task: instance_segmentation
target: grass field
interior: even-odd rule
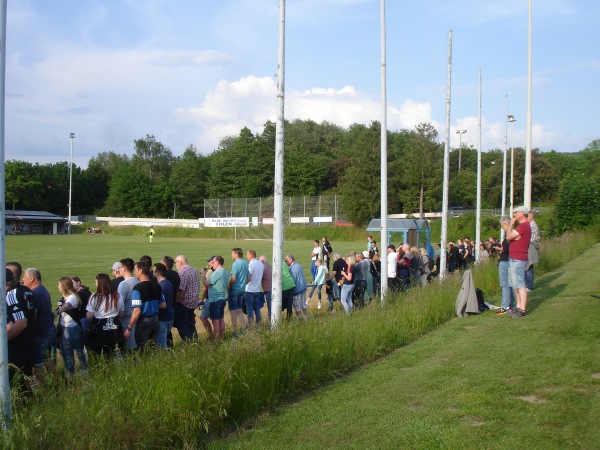
[[[379,361],[329,385],[302,400],[266,414],[224,439],[210,444],[213,449],[256,448],[303,448],[395,448],[584,449],[600,448],[600,301],[591,297],[591,293],[600,294],[600,279],[594,270],[581,270],[600,265],[600,245],[596,245],[581,256],[555,271],[537,278],[535,291],[530,295],[529,316],[517,320],[491,313],[462,319],[454,319],[408,346],[401,348]]]
[[[53,296],[59,296],[56,287],[59,278],[65,276],[78,275],[84,284],[93,288],[93,281],[98,273],[110,273],[112,263],[128,256],[136,261],[143,255],[150,255],[154,262],[160,262],[161,257],[168,255],[174,257],[180,254],[185,254],[190,264],[199,270],[206,265],[206,259],[213,255],[222,255],[225,260],[225,268],[229,270],[232,262],[231,249],[238,246],[244,250],[255,249],[258,256],[263,254],[271,258],[272,252],[272,242],[268,240],[199,239],[189,238],[156,238],[150,245],[147,237],[78,234],[69,236],[55,236],[39,235],[6,237],[6,261],[19,261],[25,267],[36,267],[41,271],[44,283]],[[284,246],[284,253],[292,253],[303,267],[308,280],[310,275],[310,254],[313,247],[311,241],[285,241]],[[366,250],[366,242],[338,242],[333,241],[334,251],[338,251],[342,254],[351,250]]]

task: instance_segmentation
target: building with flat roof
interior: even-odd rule
[[[5,212],[6,234],[62,234],[66,232],[68,219],[45,211],[10,210]]]

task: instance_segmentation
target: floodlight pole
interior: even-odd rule
[[[512,219],[513,210],[514,206],[514,123],[516,120],[513,115],[507,115],[508,121],[512,123],[512,129],[511,158],[511,162],[510,185],[510,204],[509,215]]]
[[[6,59],[6,46],[7,0],[2,0],[2,8],[0,22],[0,267],[5,267],[6,259],[6,245],[5,238],[6,234],[5,205],[5,91]],[[8,429],[12,418],[12,404],[9,378],[8,357],[8,340],[6,328],[7,324],[6,309],[6,272],[0,269],[0,400],[2,407],[0,420],[3,431]]]
[[[478,128],[479,132],[478,139],[477,166],[477,194],[476,217],[476,234],[475,239],[476,243],[475,248],[476,261],[478,261],[480,256],[480,251],[479,246],[481,238],[481,192],[482,188],[481,184],[482,170],[482,133],[481,129],[482,125],[482,77],[481,79],[482,72],[481,68],[478,69],[479,87],[479,109]]]
[[[525,164],[524,191],[524,207],[531,209],[532,174],[531,172],[532,168],[532,0],[529,1],[528,53],[528,107],[526,120],[527,122],[527,136],[526,141]]]
[[[456,132],[459,136],[459,154],[458,169],[459,174],[461,170],[462,152],[462,135],[466,133],[468,131],[466,130],[456,130]]]
[[[381,232],[380,241],[383,245],[382,248],[384,253],[381,259],[381,303],[384,304],[388,288],[388,271],[387,248],[389,244],[388,223],[388,199],[387,184],[388,180],[387,165],[387,101],[386,78],[386,33],[385,0],[380,0],[381,30],[381,118],[380,131],[381,135],[380,164],[381,195],[380,199],[381,207]]]
[[[285,86],[285,0],[280,0],[279,31],[278,60],[278,70],[277,75],[278,81],[276,125],[275,169],[274,180],[274,208],[272,274],[272,306],[270,319],[272,327],[276,327],[281,322],[282,306],[282,279],[283,251],[283,206],[284,200],[283,196],[284,182],[284,108]]]
[[[508,119],[507,121],[508,113],[508,94],[505,97],[505,134],[503,158],[503,169],[502,190],[501,213],[501,217],[505,216],[506,204],[506,187],[507,165],[507,141]],[[504,228],[500,227],[501,234],[500,235],[500,241],[502,242],[504,239]]]
[[[443,189],[442,212],[442,220],[440,246],[441,246],[439,274],[440,282],[446,276],[446,253],[447,239],[448,217],[449,183],[449,163],[450,141],[450,122],[451,100],[451,82],[452,60],[452,30],[448,31],[448,48],[447,71],[446,106],[445,142],[444,155]]]
[[[73,161],[72,163],[73,157],[73,141],[75,138],[75,133],[70,133],[69,137],[71,141],[70,148],[70,154],[69,177],[69,190],[68,213],[68,234],[71,235],[71,224],[72,202],[72,173]]]

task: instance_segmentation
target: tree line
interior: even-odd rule
[[[132,155],[110,151],[100,153],[89,161],[85,169],[73,165],[72,212],[76,215],[90,215],[166,217],[191,218],[203,217],[204,198],[247,198],[272,196],[274,184],[275,123],[268,121],[260,133],[254,133],[245,126],[237,136],[224,137],[212,153],[203,156],[192,144],[179,156],[174,156],[172,150],[151,135],[135,140]],[[356,224],[364,224],[374,217],[380,217],[380,123],[354,124],[346,128],[327,122],[317,123],[310,120],[294,120],[285,124],[285,196],[341,195],[343,212]],[[424,122],[412,130],[388,131],[388,211],[416,214],[441,208],[444,148],[434,127]],[[64,216],[68,208],[69,163],[38,164],[14,160],[6,162],[6,209],[43,210]],[[578,153],[568,153],[532,151],[532,201],[534,205],[555,203],[562,182],[579,176],[591,183],[600,183],[600,139],[592,142]],[[472,207],[476,201],[477,150],[464,146],[450,151],[450,206]],[[503,149],[493,149],[482,153],[482,207],[500,208],[502,194]],[[514,188],[514,204],[523,203],[525,150],[515,147]]]

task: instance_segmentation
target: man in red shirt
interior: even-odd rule
[[[527,297],[527,292],[525,282],[525,273],[528,263],[528,253],[531,236],[531,228],[527,219],[528,209],[524,206],[519,206],[513,210],[513,218],[510,223],[502,224],[509,244],[509,286],[515,290],[517,303],[515,312],[510,315],[514,318],[519,318],[527,315],[526,309]]]

